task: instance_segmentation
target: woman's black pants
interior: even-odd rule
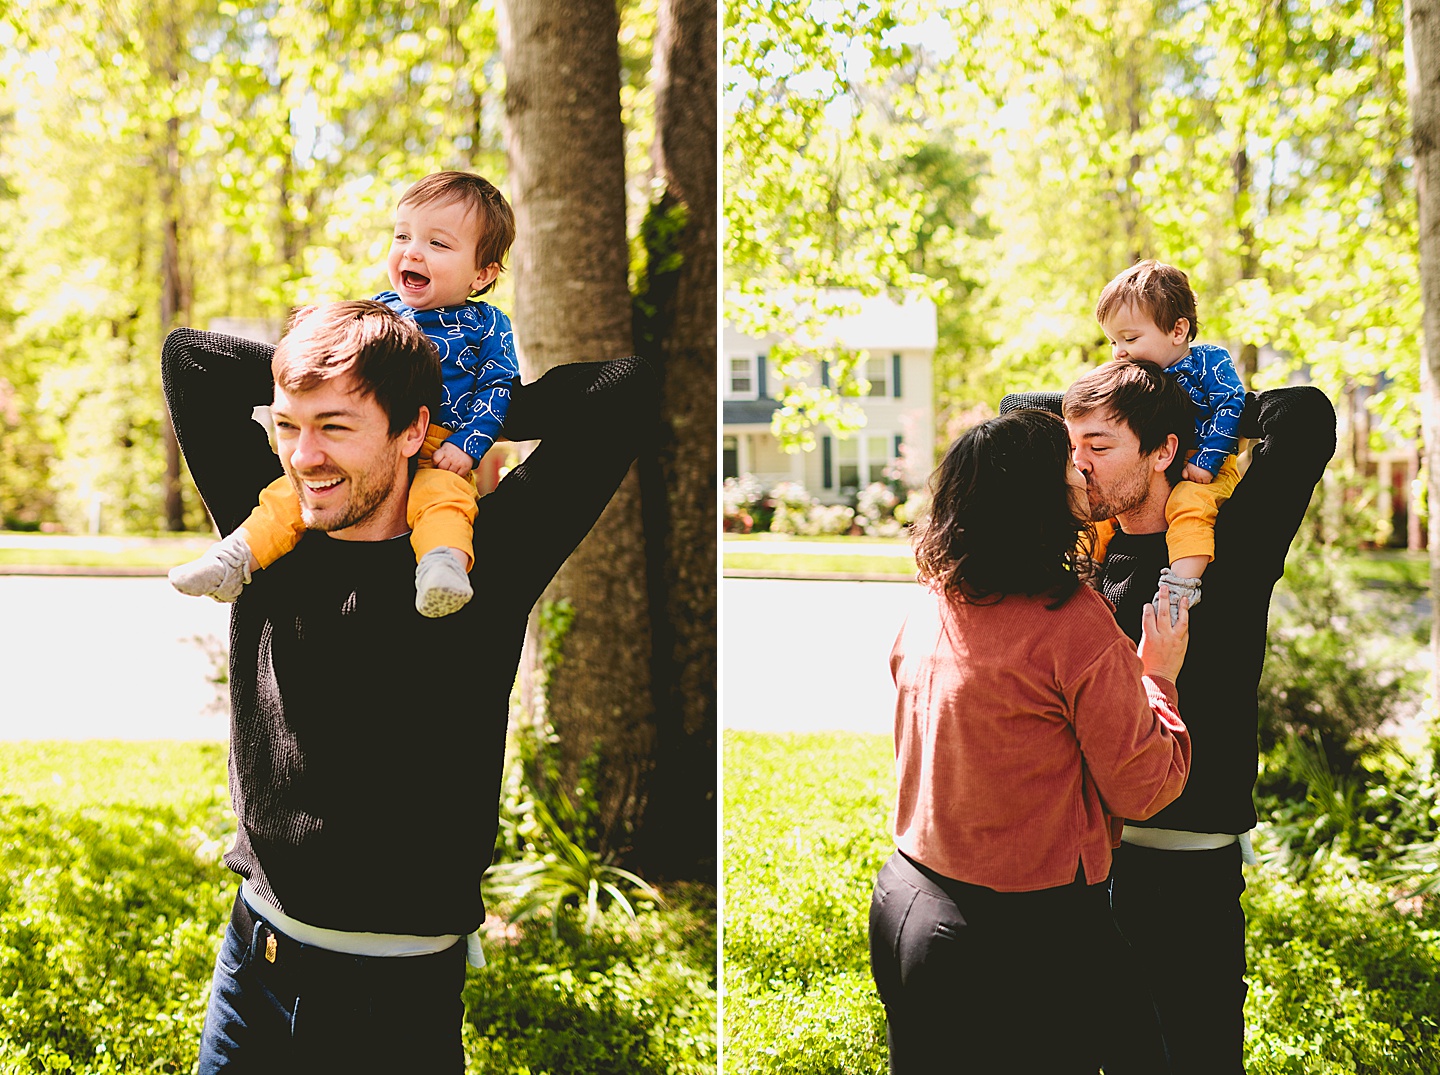
[[[872,972],[886,1011],[891,1073],[898,1075],[926,1072],[974,1072],[1095,1073],[1100,1066],[1102,1020],[1126,1017],[1106,983],[1112,976],[1118,937],[1111,922],[1106,884],[1086,885],[1082,877],[1070,885],[1033,892],[1006,893],[945,878],[896,851],[878,875],[869,918]]]

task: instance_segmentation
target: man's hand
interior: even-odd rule
[[[1191,463],[1186,463],[1183,468],[1182,477],[1186,480],[1199,484],[1209,484],[1214,480],[1214,476],[1210,472]]]
[[[444,442],[433,453],[432,462],[436,468],[450,471],[463,478],[468,476],[474,468],[475,462],[466,452],[449,442]]]

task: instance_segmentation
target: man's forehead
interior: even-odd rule
[[[1122,439],[1137,439],[1127,423],[1110,407],[1097,408],[1082,416],[1065,418],[1065,424],[1072,439],[1108,437]]]
[[[367,414],[370,410],[381,411],[379,404],[372,395],[361,390],[361,384],[352,372],[347,371],[339,375],[321,382],[313,388],[303,390],[282,388],[280,384],[275,385],[272,409],[286,412]]]

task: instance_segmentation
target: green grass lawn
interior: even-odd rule
[[[1355,583],[1368,588],[1391,589],[1419,596],[1427,590],[1429,585],[1429,569],[1428,552],[1395,549],[1358,551],[1347,557],[1347,567]]]
[[[226,745],[212,743],[0,742],[0,1013],[0,1073],[190,1072],[194,1065],[213,962],[238,881],[219,860],[235,832],[226,786]],[[713,888],[670,886],[665,907],[630,922],[612,913],[587,937],[565,920],[554,937],[547,922],[496,932],[484,970],[468,972],[463,1036],[470,1071],[511,1075],[569,1072],[584,1075],[697,1075],[715,1070],[715,929]]]
[[[887,825],[893,786],[890,738],[843,733],[795,735],[729,732],[724,735],[726,920],[724,956],[726,1075],[879,1075],[886,1070],[883,1014],[868,971],[867,914],[873,878],[891,851]],[[1249,867],[1245,894],[1250,990],[1247,1006],[1247,1070],[1253,1075],[1371,1073],[1378,1075],[1415,1075],[1440,1071],[1440,912],[1431,904],[1410,915],[1396,911],[1388,885],[1339,870],[1318,870],[1302,885],[1271,867]]]
[[[780,546],[794,542],[846,545],[909,545],[909,538],[904,536],[888,537],[854,537],[846,535],[832,535],[799,536],[764,532],[747,534],[735,533],[724,533],[723,541]]]
[[[0,566],[24,567],[45,566],[150,568],[167,569],[194,558],[207,548],[214,538],[191,536],[117,548],[105,547],[69,549],[38,545],[31,547],[0,547]]]
[[[913,579],[917,570],[912,557],[787,553],[783,554],[730,552],[723,555],[724,570],[762,571],[802,575],[822,574],[879,575]]]

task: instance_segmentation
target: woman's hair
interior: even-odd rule
[[[1054,609],[1067,601],[1091,573],[1088,559],[1077,555],[1077,543],[1082,533],[1094,539],[1094,525],[1074,514],[1068,470],[1072,465],[1066,428],[1058,416],[1043,410],[1023,409],[987,421],[971,429],[951,445],[930,480],[931,507],[917,527],[916,558],[921,581],[950,596],[975,602],[1016,593],[1031,595],[1055,593]]]

